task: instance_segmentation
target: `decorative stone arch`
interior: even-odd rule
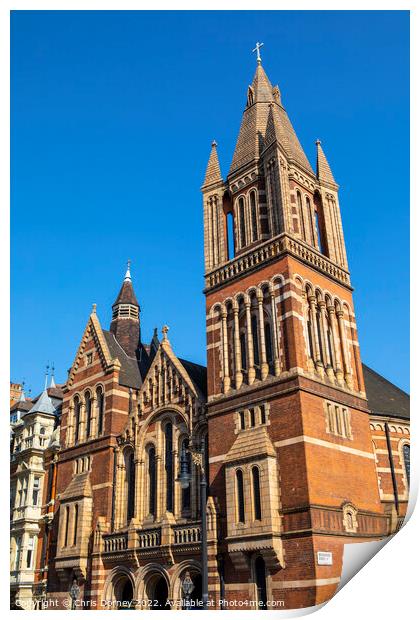
[[[250,298],[252,294],[256,295],[257,291],[257,286],[255,285],[251,285],[253,286],[248,287],[245,292]]]
[[[109,602],[110,608],[113,608],[112,604],[119,600],[117,596],[121,596],[123,584],[128,578],[133,588],[133,597],[135,600],[135,578],[132,572],[125,566],[119,565],[111,570],[105,582],[103,589],[103,600]]]
[[[359,525],[357,521],[357,516],[358,512],[355,506],[349,502],[345,502],[342,506],[343,516],[343,522],[344,530],[348,533],[357,533],[358,527]]]
[[[191,559],[192,560],[184,560],[177,565],[175,570],[171,577],[170,583],[169,596],[174,602],[179,601],[183,596],[181,582],[182,584],[182,579],[188,570],[192,579],[195,575],[200,574],[201,576],[201,563],[195,560]],[[191,594],[194,595],[194,592]]]
[[[149,429],[152,423],[157,422],[165,422],[165,416],[161,417],[164,413],[171,413],[181,417],[186,429],[188,429],[189,422],[188,417],[182,407],[174,404],[169,405],[164,405],[152,411],[146,419],[140,430],[137,445],[138,454],[142,454],[144,450],[146,442],[149,443],[148,436]],[[150,443],[153,443],[157,449],[157,443],[155,439]],[[174,423],[174,419],[170,420]]]
[[[137,575],[135,582],[134,592],[136,600],[140,601],[140,609],[149,609],[148,601],[153,594],[151,590],[159,579],[163,578],[166,582],[168,590],[168,598],[170,598],[171,590],[170,584],[171,580],[167,572],[163,567],[163,566],[157,563],[149,563],[140,569]]]

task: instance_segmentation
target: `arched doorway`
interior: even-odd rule
[[[260,556],[255,559],[255,578],[256,588],[258,607],[260,609],[267,609],[267,595],[266,572],[266,568],[264,559]]]
[[[127,576],[122,576],[116,583],[114,589],[115,595],[115,599],[117,603],[116,609],[120,609],[129,610],[134,609],[134,605],[132,603],[134,597],[133,590],[133,585],[131,579]]]
[[[155,610],[160,609],[169,610],[170,608],[168,589],[167,582],[163,576],[158,576],[150,585],[150,593],[151,591],[150,600],[150,609]]]
[[[202,578],[201,574],[197,573],[197,574],[191,576],[194,586],[191,596],[190,607],[192,609],[198,609],[198,610],[202,609]]]

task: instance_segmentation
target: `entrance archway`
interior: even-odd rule
[[[134,596],[133,589],[133,585],[131,579],[127,576],[122,576],[115,584],[114,588],[115,598],[117,604],[116,609],[130,610],[135,608],[132,603]]]
[[[156,578],[150,581],[148,591],[150,592],[149,596],[150,602],[150,609],[153,610],[163,609],[164,610],[170,610],[170,604],[168,601],[169,597],[168,586],[166,579],[161,575],[157,575]]]

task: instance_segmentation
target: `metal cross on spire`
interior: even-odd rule
[[[261,60],[260,49],[264,44],[264,43],[257,42],[256,45],[256,47],[251,51],[257,53],[257,63],[260,64],[261,64]]]

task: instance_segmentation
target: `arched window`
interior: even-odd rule
[[[234,216],[232,212],[228,212],[226,215],[226,226],[227,240],[226,244],[227,248],[227,257],[230,261],[235,255],[235,246],[234,223]]]
[[[64,543],[64,547],[67,547],[68,545],[69,524],[70,518],[70,510],[69,506],[66,506],[65,513],[65,528]]]
[[[320,311],[319,309],[316,313],[316,337],[318,341],[319,350],[321,359],[325,365],[326,361],[326,357],[323,345],[323,340],[321,334],[322,334],[321,319]]]
[[[85,400],[86,422],[86,439],[89,439],[91,432],[92,409],[92,401],[90,392],[86,392],[85,395]]]
[[[149,514],[154,517],[156,516],[156,452],[154,446],[150,446],[147,452],[148,456],[148,476],[149,498]]]
[[[243,410],[239,412],[240,422],[240,426],[241,430],[244,430],[245,428],[245,414]]]
[[[78,443],[79,439],[80,427],[80,401],[78,397],[76,396],[74,400],[74,443]]]
[[[311,203],[309,197],[306,197],[306,205],[309,224],[310,234],[310,238],[312,245],[315,245],[315,241],[313,229],[313,223],[312,210]]]
[[[315,219],[316,232],[318,241],[319,248],[321,253],[328,256],[328,250],[326,240],[326,234],[324,218],[323,213],[323,205],[321,196],[317,190],[314,195]]]
[[[254,361],[255,365],[259,365],[259,354],[258,331],[258,322],[257,317],[254,313],[251,318],[251,325],[253,341]]]
[[[241,358],[241,362],[242,370],[246,370],[247,366],[247,360],[246,341],[246,337],[245,333],[241,333],[240,336],[240,340]]]
[[[260,475],[258,467],[254,466],[252,469],[253,498],[254,520],[261,520],[261,503],[260,480]]]
[[[242,470],[238,469],[236,472],[236,480],[237,502],[237,518],[238,522],[244,523],[245,521],[244,493],[243,474]]]
[[[257,595],[258,609],[267,609],[267,596],[266,573],[266,569],[264,560],[260,555],[255,562],[255,574]]]
[[[242,249],[246,244],[246,237],[245,214],[245,202],[243,197],[240,197],[238,201],[238,210],[239,224],[240,246]]]
[[[255,427],[255,410],[256,409],[252,408],[249,410],[250,416],[250,427]]]
[[[73,545],[76,545],[77,541],[78,525],[78,504],[75,504],[74,509],[74,522],[73,541]]]
[[[164,430],[165,438],[165,461],[166,483],[166,510],[173,513],[173,438],[172,425],[171,423],[167,423]]]
[[[405,468],[407,480],[408,484],[410,484],[410,445],[408,444],[404,444],[403,449],[404,466]]]
[[[273,359],[272,342],[271,331],[271,327],[269,323],[266,323],[264,327],[265,336],[266,356],[268,364],[272,363]]]
[[[337,406],[335,406],[336,430],[338,435],[342,435],[343,433],[342,422],[340,408]]]
[[[347,529],[350,531],[354,529],[354,516],[352,512],[351,511],[347,511],[346,514],[346,519]]]
[[[306,236],[304,222],[303,206],[301,193],[297,190],[297,197],[298,213],[299,217],[300,231],[302,239],[306,241]]]
[[[96,391],[97,405],[97,416],[98,414],[97,422],[98,436],[103,435],[104,415],[104,396],[102,388],[98,387]]]
[[[125,469],[126,492],[125,496],[127,500],[127,525],[134,516],[135,481],[135,474],[134,453],[131,449],[125,451],[124,455]]]
[[[252,241],[256,241],[258,238],[258,220],[257,213],[256,194],[253,190],[250,194],[250,209],[251,213],[252,235]]]
[[[191,483],[187,487],[182,489],[182,510],[189,510],[191,502]],[[189,450],[188,452],[188,447],[189,443],[188,438],[182,440],[181,451],[185,453],[187,462],[187,471],[191,476],[191,454]]]

